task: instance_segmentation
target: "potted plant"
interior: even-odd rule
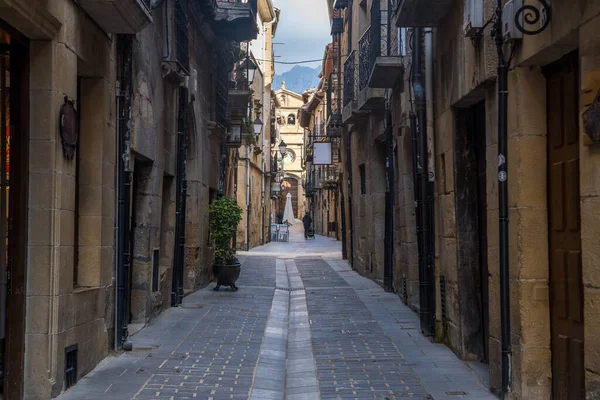
[[[231,245],[231,240],[237,229],[238,224],[241,220],[242,210],[233,199],[223,197],[212,202],[209,209],[209,222],[211,233],[212,242],[214,246],[215,254],[215,259],[213,265],[213,273],[217,281],[217,285],[213,290],[218,291],[221,286],[229,286],[233,291],[237,291],[238,289],[235,283],[239,277],[241,270],[241,265],[235,255],[235,251]]]

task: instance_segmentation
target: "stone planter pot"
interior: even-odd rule
[[[214,288],[215,292],[219,290],[221,286],[229,286],[233,292],[239,290],[235,284],[241,273],[241,265],[242,264],[238,263],[230,265],[213,265],[213,273],[217,282],[217,286]]]

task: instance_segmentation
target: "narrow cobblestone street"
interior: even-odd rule
[[[226,289],[214,293],[212,285],[186,298],[183,306],[166,312],[133,337],[134,350],[105,360],[99,367],[58,399],[256,399],[390,399],[405,398],[428,399],[494,399],[473,370],[443,345],[433,343],[421,335],[417,315],[403,304],[397,295],[385,293],[378,285],[352,271],[341,258],[339,242],[321,236],[305,242],[298,223],[293,229],[290,242],[270,244],[240,255],[243,271],[238,283],[240,290],[234,293]]]

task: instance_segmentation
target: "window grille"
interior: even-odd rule
[[[65,390],[75,385],[77,381],[77,376],[78,374],[77,369],[78,365],[77,361],[78,355],[78,345],[76,344],[65,348],[65,355]]]
[[[188,0],[175,0],[175,43],[178,63],[187,71],[189,71],[189,36]]]

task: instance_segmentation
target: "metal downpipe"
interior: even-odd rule
[[[494,30],[498,56],[498,187],[499,209],[499,268],[500,290],[501,326],[501,337],[502,359],[501,367],[502,373],[502,399],[509,399],[511,379],[511,357],[512,353],[510,337],[511,336],[510,303],[509,260],[509,221],[508,198],[508,130],[507,126],[508,112],[508,77],[509,67],[503,51],[502,20],[502,12],[503,4],[502,0],[497,0],[497,13]]]
[[[430,250],[429,199],[429,190],[427,156],[427,139],[425,127],[426,121],[426,102],[422,74],[423,70],[422,55],[422,29],[415,28],[413,34],[413,90],[415,94],[416,116],[416,131],[412,134],[416,136],[417,153],[412,156],[416,157],[417,179],[415,191],[416,195],[417,211],[420,217],[417,221],[417,231],[421,238],[419,259],[422,270],[422,279],[420,283],[421,299],[421,327],[424,333],[430,336],[435,333],[435,316],[433,312],[434,308],[435,292],[432,280],[434,273],[434,266],[431,261]]]

